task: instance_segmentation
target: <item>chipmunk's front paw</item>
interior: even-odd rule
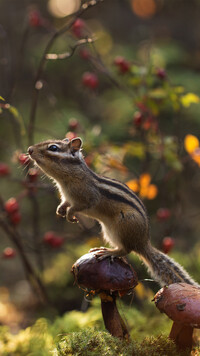
[[[56,214],[64,218],[66,217],[67,211],[68,206],[69,208],[69,203],[67,202],[63,202],[65,203],[62,203],[57,207]]]
[[[62,205],[60,205],[57,207],[56,214],[64,218],[65,216],[66,218],[66,206]]]

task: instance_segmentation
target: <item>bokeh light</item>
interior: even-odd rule
[[[156,5],[155,0],[132,0],[131,3],[132,8],[134,13],[138,16],[144,18],[148,18],[152,16],[156,13],[157,8]]]
[[[71,14],[75,12],[80,8],[81,2],[80,0],[49,0],[48,7],[48,8],[50,12],[53,16],[61,18]]]

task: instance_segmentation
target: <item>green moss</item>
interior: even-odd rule
[[[72,333],[66,336],[58,343],[57,350],[54,350],[54,355],[57,356],[74,355],[79,356],[94,356],[98,355],[111,356],[159,356],[165,356],[186,355],[189,353],[178,353],[175,346],[173,342],[166,337],[161,335],[155,338],[155,337],[146,338],[140,343],[134,340],[130,342],[122,341],[118,339],[113,337],[106,332],[93,330],[91,329],[87,329],[80,332]]]

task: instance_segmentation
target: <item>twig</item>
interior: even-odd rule
[[[102,0],[91,0],[90,2],[84,3],[78,11],[72,15],[69,16],[74,18],[70,20],[68,24],[63,27],[59,30],[55,31],[51,38],[49,40],[45,48],[38,66],[34,83],[34,90],[32,98],[31,110],[29,123],[28,128],[28,143],[29,145],[33,144],[34,139],[34,135],[35,123],[37,106],[38,102],[39,90],[41,89],[40,85],[38,86],[37,84],[41,79],[47,59],[46,56],[51,49],[56,39],[70,29],[77,18],[81,16],[85,11],[101,2]]]
[[[23,32],[21,42],[19,46],[18,53],[18,57],[16,66],[13,76],[14,76],[13,80],[8,97],[8,101],[11,102],[12,102],[12,98],[17,86],[20,76],[20,72],[21,68],[23,68],[24,53],[30,29],[28,26],[29,25],[26,25]]]
[[[16,228],[10,226],[6,221],[5,213],[0,216],[0,226],[8,236],[17,249],[22,262],[27,279],[32,287],[35,293],[39,297],[43,304],[49,304],[49,299],[47,295],[46,290],[41,280],[37,274],[29,261],[27,257],[23,246],[21,242],[22,239],[20,234],[16,229]],[[4,203],[2,198],[0,196],[0,206],[2,210],[4,207]]]
[[[50,53],[46,55],[46,59],[49,60],[55,60],[62,59],[60,60],[66,59],[72,56],[77,48],[82,45],[87,43],[91,43],[95,40],[90,38],[84,38],[86,39],[82,39],[76,42],[75,45],[70,47],[71,48],[71,52],[68,52],[60,54]]]
[[[29,198],[32,206],[32,223],[33,237],[32,237],[34,244],[35,253],[38,266],[41,272],[44,268],[43,257],[42,252],[40,246],[40,223],[39,225],[40,217],[40,213],[39,206],[37,198],[35,194],[30,192],[29,194]]]
[[[126,92],[129,96],[133,97],[134,95],[134,93],[126,86],[122,84],[116,80],[108,69],[105,65],[102,59],[100,54],[97,50],[95,45],[92,41],[92,47],[96,55],[96,57],[94,56],[89,58],[91,62],[91,63],[97,70],[101,72],[105,75],[107,76],[111,83],[119,89]]]
[[[16,247],[19,253],[22,263],[23,264],[26,276],[38,297],[38,294],[41,300],[44,304],[49,303],[49,300],[44,286],[42,282],[39,277],[34,270],[27,257],[26,256],[23,246],[21,242],[21,237],[18,231],[17,231],[13,228],[12,228],[6,223],[4,219],[0,217],[0,226],[9,237]]]

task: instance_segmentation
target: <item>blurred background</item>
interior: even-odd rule
[[[62,0],[24,1],[0,0],[0,195],[0,318],[1,332],[8,344],[0,343],[5,356],[10,352],[8,339],[16,338],[15,346],[24,355],[30,346],[24,350],[18,338],[24,332],[24,339],[30,340],[30,329],[24,329],[33,324],[45,331],[52,340],[48,345],[43,341],[42,348],[46,350],[59,332],[65,332],[93,325],[103,327],[97,301],[91,304],[84,299],[84,292],[73,285],[73,278],[70,272],[72,264],[83,254],[93,247],[102,245],[99,226],[96,222],[83,220],[79,225],[69,223],[54,214],[60,198],[52,183],[29,160],[25,154],[29,145],[48,139],[72,138],[80,136],[84,143],[83,152],[87,163],[95,172],[126,182],[141,198],[147,207],[150,219],[152,241],[153,245],[175,258],[199,283],[200,253],[199,235],[200,229],[200,208],[199,203],[200,181],[200,107],[199,103],[200,87],[200,25],[199,20],[200,0],[175,0],[170,2],[165,0],[110,0],[98,1]],[[144,282],[144,278],[149,278],[145,268],[136,256],[131,255],[127,258],[134,266],[141,282],[137,288],[134,300],[125,300],[124,314],[128,304],[132,304],[127,314],[132,313],[128,321],[131,331],[140,337],[169,329],[169,321],[157,313],[149,301],[159,286],[154,281]],[[147,327],[146,318],[153,314],[152,322]],[[139,326],[135,329],[134,318]]]

